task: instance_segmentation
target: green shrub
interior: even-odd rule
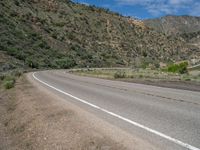
[[[191,78],[188,77],[183,80],[187,81],[191,81]]]
[[[15,77],[10,75],[6,75],[8,76],[5,76],[4,81],[8,81],[12,80],[15,81]]]
[[[141,73],[139,76],[139,78],[143,78],[144,77]]]
[[[16,56],[14,55],[18,54],[18,52],[19,52],[17,48],[15,48],[11,47],[13,48],[8,48],[7,51],[8,54],[12,56]]]
[[[11,73],[14,77],[20,77],[23,73],[24,72],[20,70],[16,70]]]
[[[172,64],[167,67],[167,71],[170,72],[183,74],[188,72],[187,71],[188,62],[183,62],[179,64]]]
[[[55,26],[62,27],[67,23],[64,22],[58,22],[54,24]]]
[[[74,67],[76,65],[76,61],[75,63],[74,59],[70,58],[66,58],[68,57],[54,60],[52,65],[54,68],[63,69],[68,69]]]
[[[114,75],[114,77],[115,79],[120,78],[125,78],[126,77],[126,73],[121,71],[117,71]]]
[[[14,87],[15,83],[15,77],[11,76],[6,76],[3,81],[3,85],[5,89],[9,89]]]
[[[34,68],[38,69],[40,64],[39,65],[39,61],[34,59],[35,58],[28,58],[25,60],[25,64],[32,68]]]
[[[15,82],[12,80],[8,81],[4,81],[3,86],[4,84],[5,89],[10,89],[14,87]]]
[[[2,80],[3,81],[5,77],[6,76],[1,74],[0,76],[0,80]]]

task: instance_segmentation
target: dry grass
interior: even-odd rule
[[[188,90],[196,91],[200,91],[200,71],[196,70],[197,71],[190,71],[186,74],[180,74],[176,73],[164,72],[160,70],[142,69],[129,69],[125,68],[127,69],[84,69],[72,70],[71,72],[78,75],[93,77],[101,78],[105,79],[118,80],[128,82],[140,83],[145,84],[158,86],[165,87],[181,89]]]
[[[183,74],[183,75],[176,73],[164,72],[160,70],[142,69],[82,69],[78,70],[75,70],[71,71],[72,73],[84,76],[96,77],[100,78],[111,79],[129,79],[127,80],[134,79],[150,80],[154,80],[173,81],[184,81],[189,79],[193,81],[200,81],[200,73],[198,74],[197,72],[195,75],[191,73],[187,74]],[[120,74],[124,74],[124,75],[120,77],[120,76],[118,77],[114,76],[118,73]]]

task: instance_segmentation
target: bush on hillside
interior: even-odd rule
[[[15,83],[15,77],[10,76],[6,76],[4,80],[3,81],[3,85],[5,89],[10,89],[14,87]]]
[[[188,62],[183,62],[179,64],[172,64],[167,67],[167,71],[170,72],[183,74],[188,72],[187,71]]]
[[[117,71],[114,75],[114,77],[115,79],[120,78],[125,78],[126,77],[126,73],[121,71]]]
[[[68,69],[74,67],[76,65],[76,61],[75,63],[74,59],[69,58],[65,57],[67,58],[56,59],[53,63],[54,64],[52,64],[54,68],[63,69]]]
[[[13,47],[7,49],[7,53],[12,56],[14,56],[18,53],[18,49]]]
[[[4,88],[6,89],[10,89],[14,87],[15,82],[12,80],[10,81],[5,81],[4,84]]]
[[[23,74],[23,71],[21,70],[16,70],[12,71],[11,75],[18,78],[19,77]]]
[[[4,80],[5,76],[6,75],[0,74],[0,80]]]
[[[34,58],[28,58],[25,60],[25,64],[29,66],[30,68],[34,68],[38,69],[39,67],[39,61],[38,60],[34,60]]]

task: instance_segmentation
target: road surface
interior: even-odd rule
[[[85,77],[70,74],[62,70],[60,71],[45,71],[33,73],[32,76],[36,82],[39,82],[40,84],[56,94],[69,100],[83,109],[112,124],[135,136],[137,136],[145,140],[154,144],[162,150],[200,150],[200,92],[197,92],[167,88],[163,88],[154,86],[140,84],[130,83]]]

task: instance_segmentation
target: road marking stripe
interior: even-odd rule
[[[47,86],[59,92],[72,98],[77,100],[78,101],[88,105],[99,110],[108,114],[115,117],[127,122],[135,126],[143,129],[154,134],[166,139],[179,145],[190,150],[200,150],[200,149],[191,145],[187,143],[185,143],[181,141],[171,137],[160,132],[147,127],[131,120],[114,113],[107,110],[91,103],[87,102],[87,101],[72,95],[61,90],[41,80],[34,75],[37,73],[34,73],[32,74],[33,78]]]

